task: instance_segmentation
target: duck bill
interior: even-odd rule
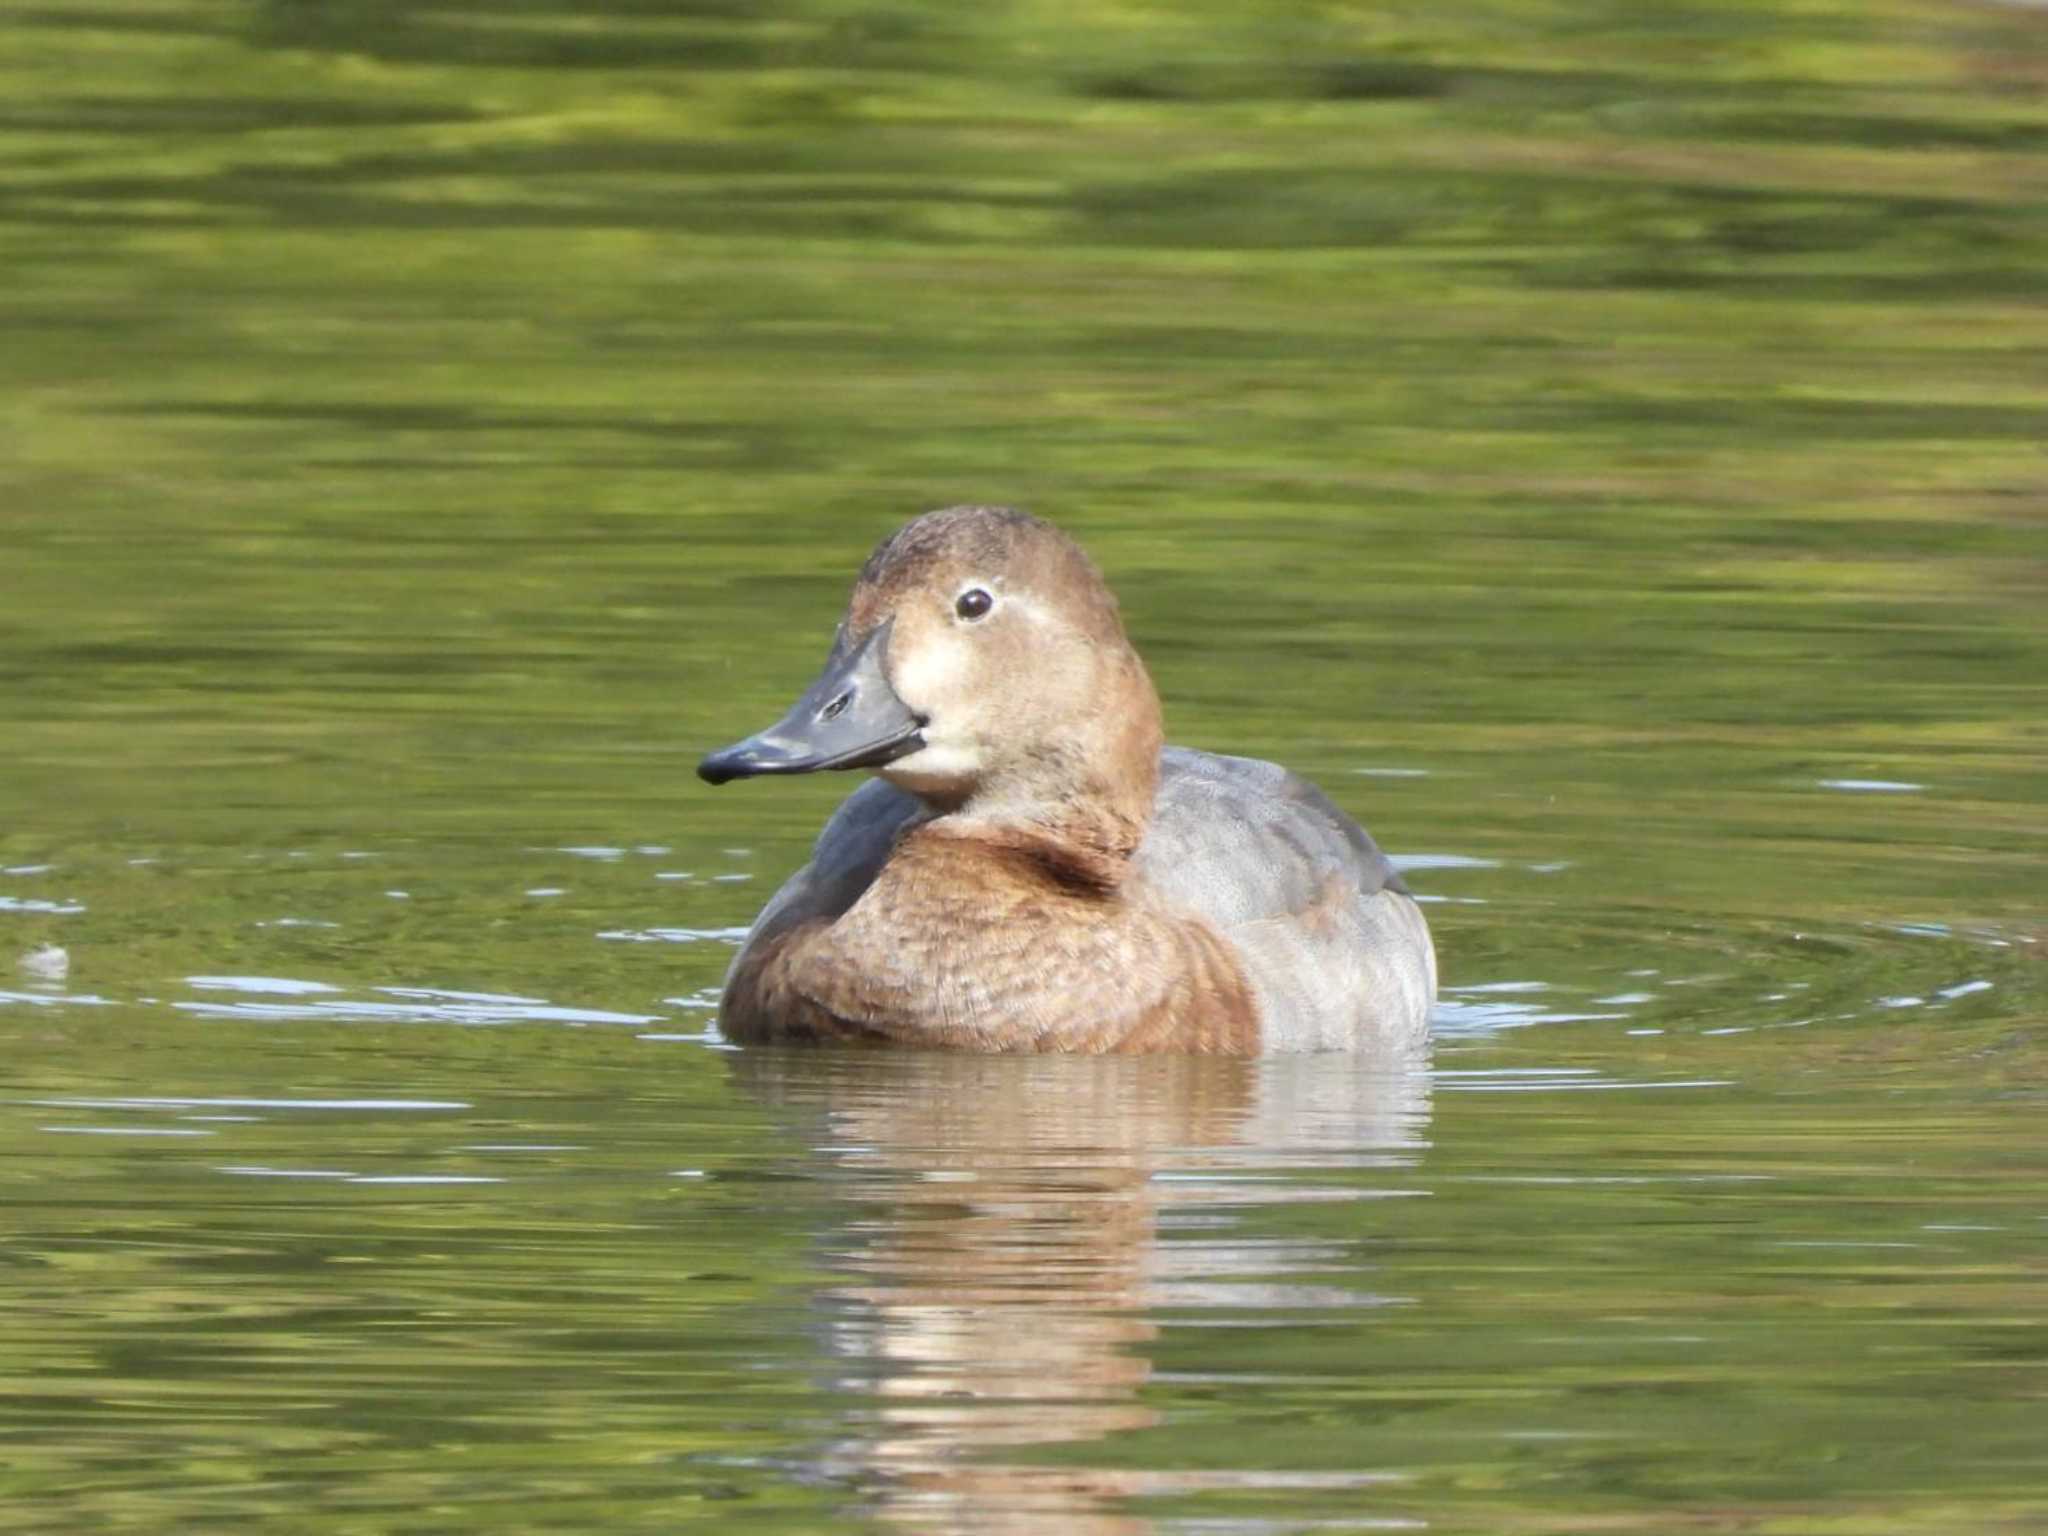
[[[698,764],[698,775],[713,786],[744,777],[877,767],[923,748],[923,721],[896,695],[884,672],[890,621],[870,629],[858,642],[851,642],[842,627],[821,674],[782,721],[750,737],[708,755]]]

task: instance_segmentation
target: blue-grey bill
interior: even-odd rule
[[[853,642],[841,628],[821,674],[786,716],[768,729],[707,755],[698,766],[698,775],[713,786],[743,777],[876,767],[923,748],[923,720],[908,708],[889,685],[884,666],[891,621],[884,621]]]

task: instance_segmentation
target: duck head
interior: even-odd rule
[[[698,774],[712,784],[755,775],[869,768],[943,813],[1063,831],[1126,854],[1135,848],[1151,809],[1162,737],[1158,697],[1124,631],[1115,598],[1079,545],[1054,527],[1006,507],[964,506],[927,513],[883,541],[862,569],[821,674],[781,722],[703,759]]]

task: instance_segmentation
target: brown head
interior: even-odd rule
[[[1151,811],[1162,736],[1158,700],[1144,666],[1124,634],[1115,599],[1080,546],[1056,528],[1009,508],[964,505],[928,513],[881,542],[860,573],[823,674],[783,722],[705,759],[698,772],[712,783],[754,774],[868,766],[941,811],[996,828],[1063,839],[1118,857],[1134,851]]]

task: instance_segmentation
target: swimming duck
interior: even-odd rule
[[[1007,507],[960,506],[924,514],[881,542],[861,571],[822,673],[781,722],[704,758],[697,771],[710,784],[761,775],[868,768],[878,776],[848,797],[823,829],[810,859],[761,911],[726,976],[719,1021],[740,1042],[834,1040],[1000,1051],[1235,1053],[1376,1047],[1424,1039],[1437,976],[1428,926],[1397,872],[1370,837],[1311,784],[1273,763],[1164,746],[1159,699],[1102,576],[1077,543],[1052,525]]]

